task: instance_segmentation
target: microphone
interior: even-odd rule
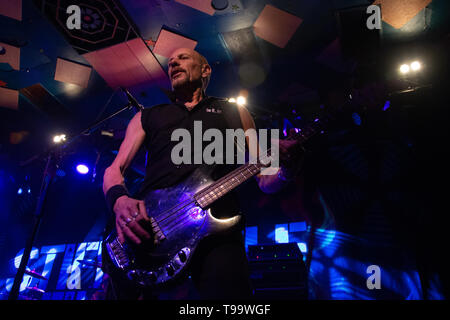
[[[128,90],[123,87],[120,87],[125,93],[126,94],[130,104],[136,108],[137,112],[144,110],[144,107],[140,104],[138,102],[130,93]]]

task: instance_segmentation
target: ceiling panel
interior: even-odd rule
[[[382,11],[382,19],[386,22],[392,26],[397,29],[401,28],[413,18],[422,10],[432,2],[432,0],[377,0],[372,4],[377,4],[381,5]]]
[[[215,9],[211,6],[211,0],[175,0],[175,2],[185,5],[209,15],[213,15],[215,13]]]
[[[77,85],[84,88],[87,88],[89,80],[91,73],[91,67],[72,62],[64,59],[58,58],[57,60],[54,79],[58,81],[64,82]]]
[[[3,107],[17,110],[18,109],[19,91],[0,87],[0,106]]]
[[[133,40],[96,51],[84,54],[83,56],[93,67],[108,84],[111,88],[115,89],[120,86],[129,87],[143,83],[156,83],[160,84],[164,82],[165,73],[159,63],[145,44],[142,39],[133,39]]]
[[[178,34],[162,28],[154,47],[153,52],[164,57],[168,58],[173,51],[178,48],[188,48],[194,50],[197,44],[197,41],[188,38]]]
[[[255,34],[259,37],[281,48],[285,47],[302,22],[302,19],[296,16],[267,4],[253,25]]]
[[[0,11],[0,15],[2,15],[18,20],[22,20],[22,0],[5,0],[1,2]]]

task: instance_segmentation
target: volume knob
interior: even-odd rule
[[[152,283],[156,282],[157,278],[156,274],[155,273],[150,271],[151,272],[147,272],[146,275],[147,280],[151,283]]]
[[[181,262],[185,262],[187,259],[186,253],[182,250],[178,253],[178,256]]]
[[[169,263],[166,267],[166,271],[169,276],[172,276],[173,275],[175,271],[172,265],[170,264]]]

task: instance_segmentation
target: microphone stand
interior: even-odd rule
[[[13,285],[7,300],[17,300],[19,296],[20,286],[23,279],[30,256],[33,245],[43,217],[44,209],[47,198],[47,191],[53,180],[55,175],[57,163],[63,156],[63,150],[65,149],[76,140],[83,135],[89,134],[97,129],[101,124],[123,112],[134,107],[139,111],[141,110],[135,107],[130,100],[124,107],[103,119],[91,125],[86,129],[64,143],[50,148],[41,154],[36,155],[25,161],[20,163],[21,167],[29,164],[40,158],[46,157],[46,166],[44,170],[42,182],[34,215],[34,223],[32,231],[26,243],[19,267],[14,279]]]

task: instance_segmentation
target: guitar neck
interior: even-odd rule
[[[203,208],[208,206],[231,191],[251,178],[259,173],[261,168],[265,166],[259,163],[257,164],[246,164],[240,167],[226,175],[206,188],[197,193],[194,197],[198,204]]]
[[[264,157],[259,158],[258,164],[246,164],[231,172],[209,186],[194,195],[194,198],[199,205],[203,208],[205,208],[237,187],[259,173],[263,167],[267,167],[270,162],[270,148]],[[322,132],[325,126],[333,117],[331,113],[330,113],[320,118],[316,118],[313,122],[301,129],[297,133],[295,139],[299,141],[301,146],[303,144],[316,134]]]

